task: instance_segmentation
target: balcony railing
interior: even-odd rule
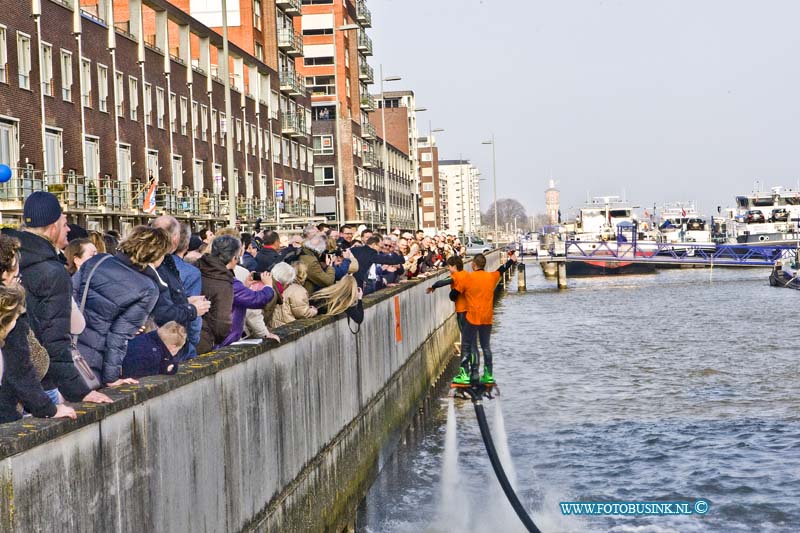
[[[368,64],[366,62],[362,62],[359,69],[359,79],[366,83],[374,83],[374,71],[372,67]]]
[[[372,140],[376,139],[377,135],[376,134],[376,128],[370,122],[366,121],[362,121],[361,130],[361,135],[363,139]]]
[[[280,73],[280,90],[292,96],[305,96],[306,92],[305,83],[303,77],[290,70],[282,70]]]
[[[276,6],[280,8],[287,14],[293,15],[297,15],[301,14],[302,8],[301,4],[301,0],[276,0]]]
[[[371,39],[362,28],[358,32],[358,38],[357,47],[363,54],[368,56],[373,54],[373,44]]]
[[[301,34],[293,30],[293,28],[280,28],[278,31],[278,46],[281,50],[285,51],[287,55],[294,57],[303,55],[303,38]]]
[[[372,27],[372,22],[371,13],[366,4],[366,0],[358,0],[356,3],[356,17],[360,24],[365,27]]]
[[[361,96],[360,105],[361,109],[365,111],[374,111],[376,107],[375,100],[373,96],[368,94],[362,94]]]
[[[379,159],[376,153],[370,151],[366,151],[362,153],[362,166],[365,168],[373,168],[378,167],[379,163]]]
[[[302,137],[306,135],[305,129],[306,123],[304,114],[298,113],[285,113],[282,117],[282,133],[295,137]]]

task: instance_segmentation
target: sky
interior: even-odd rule
[[[418,106],[429,110],[418,115],[419,135],[425,136],[429,125],[446,130],[435,135],[443,159],[464,157],[473,161],[483,175],[481,201],[484,211],[492,201],[492,147],[480,143],[496,135],[497,198],[517,198],[531,214],[544,212],[544,190],[552,176],[561,192],[562,210],[567,213],[583,205],[588,196],[623,195],[636,206],[693,201],[704,215],[715,214],[717,206],[733,206],[734,196],[751,192],[757,179],[765,187],[800,188],[800,1],[790,0],[368,0],[373,16],[374,68],[383,63],[385,76],[402,75],[403,81],[386,83],[386,90],[414,89]]]

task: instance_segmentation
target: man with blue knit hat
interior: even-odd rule
[[[73,287],[61,251],[67,244],[68,224],[57,197],[46,191],[36,191],[26,198],[23,210],[24,227],[20,230],[5,228],[2,232],[20,241],[20,272],[26,293],[27,316],[34,335],[48,353],[50,358],[49,370],[42,381],[43,387],[57,404],[58,392],[70,402],[84,401],[98,403],[112,403],[111,399],[106,395],[90,389],[79,374],[72,360],[70,329]]]

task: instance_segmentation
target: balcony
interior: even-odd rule
[[[303,114],[299,113],[285,113],[282,117],[282,133],[294,137],[305,137],[305,118]]]
[[[375,100],[373,96],[368,94],[362,94],[360,101],[360,107],[363,111],[370,112],[375,110],[376,106]]]
[[[358,31],[358,38],[357,47],[360,52],[367,56],[373,55],[373,44],[371,39],[366,33],[363,29]]]
[[[369,83],[369,84],[374,83],[374,71],[372,67],[365,62],[361,62],[359,70],[359,78],[362,82]]]
[[[276,0],[276,6],[284,11],[287,15],[300,15],[302,11],[301,0]]]
[[[362,166],[365,168],[374,168],[378,167],[379,159],[375,152],[366,151],[362,153]]]
[[[307,95],[304,79],[293,71],[287,70],[282,70],[280,73],[280,90],[285,93],[292,96],[303,96]]]
[[[372,25],[371,13],[366,4],[366,0],[358,0],[356,3],[356,17],[359,23],[364,27],[371,27]]]
[[[361,130],[361,137],[366,140],[375,140],[377,137],[376,132],[376,128],[370,122],[366,121],[362,121]]]
[[[280,28],[278,31],[278,47],[291,57],[303,56],[303,39],[301,34],[294,31],[293,28]]]

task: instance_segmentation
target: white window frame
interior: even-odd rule
[[[82,56],[81,61],[81,67],[80,71],[81,79],[81,93],[82,105],[85,107],[91,108],[92,85],[91,80],[91,59]]]
[[[234,132],[235,138],[236,148],[237,152],[242,150],[243,133],[242,132],[242,123],[241,119],[237,118],[235,120],[235,128]]]
[[[99,137],[90,135],[84,135],[84,153],[85,155],[83,165],[84,174],[87,179],[94,180],[98,180],[100,175],[100,141]],[[89,176],[87,172],[86,173],[87,163],[91,157],[91,161],[96,170],[96,175]],[[91,151],[89,145],[91,145],[95,148]]]
[[[181,188],[183,180],[183,173],[182,156],[178,154],[173,153],[171,157],[171,165],[170,174],[172,182],[172,186],[175,188]]]
[[[180,99],[180,110],[181,132],[182,135],[186,136],[188,132],[188,98],[181,96]]]
[[[133,121],[137,121],[138,109],[138,78],[131,76],[128,77],[129,97],[130,102],[129,107],[129,118]]]
[[[249,126],[250,131],[251,149],[251,154],[258,157],[258,141],[259,137],[257,131],[257,126],[251,123]]]
[[[18,84],[21,89],[31,90],[31,36],[25,33],[17,31],[17,55],[18,77]]]
[[[164,88],[160,87],[156,87],[156,123],[158,128],[163,130],[165,127],[164,115],[165,111],[165,92]]]
[[[218,126],[217,128],[218,120],[218,113],[216,109],[211,109],[211,130],[212,144],[217,144],[217,134]]]
[[[208,108],[205,104],[201,104],[200,109],[200,137],[203,142],[207,141],[208,135]]]
[[[194,187],[195,191],[202,191],[204,186],[204,161],[200,159],[195,159],[193,167],[193,179]]]
[[[191,123],[192,130],[192,134],[194,139],[199,139],[199,103],[196,101],[192,101],[191,106],[192,125]]]
[[[314,180],[315,186],[331,186],[335,185],[336,177],[335,166],[314,166]],[[330,169],[330,178],[326,179],[325,175],[327,169]]]
[[[115,77],[114,81],[115,87],[115,105],[117,116],[123,119],[125,115],[124,104],[124,93],[125,79],[124,74],[120,71],[115,71]]]
[[[124,184],[130,184],[132,177],[132,162],[131,145],[124,143],[118,143],[117,150],[117,179]],[[123,158],[123,154],[127,154],[127,156]]]
[[[333,139],[333,135],[329,134],[322,135],[314,135],[312,141],[312,142],[316,142],[318,138],[320,142],[320,147],[318,150],[315,146],[313,149],[314,155],[334,155],[335,151]],[[329,148],[325,148],[325,143],[326,137],[330,142]]]
[[[7,65],[8,59],[7,36],[7,26],[0,24],[0,83],[8,83],[8,78]]]
[[[72,52],[67,50],[61,49],[60,54],[61,82],[61,93],[62,101],[68,102],[72,102],[73,71]]]
[[[108,110],[107,102],[108,96],[108,67],[99,63],[97,66],[98,88],[98,110],[107,114]]]
[[[169,114],[170,128],[173,133],[177,133],[177,95],[171,91],[169,94]]]
[[[252,5],[253,3],[253,24],[254,28],[258,30],[262,30],[263,25],[262,20],[261,7],[261,0],[253,0]]]
[[[0,116],[0,130],[5,130],[9,141],[8,147],[5,148],[0,144],[0,163],[6,164],[12,168],[12,175],[16,174],[15,170],[19,161],[19,120],[10,117]],[[6,160],[3,156],[5,151]]]
[[[42,41],[40,41],[40,76],[43,94],[50,97],[54,96],[53,60],[53,49],[52,44]]]
[[[60,175],[63,168],[63,131],[59,128],[45,128],[45,172],[46,176],[55,175]],[[56,148],[55,153],[51,154],[47,151],[48,137],[52,137],[56,139]],[[54,172],[49,172],[51,165]],[[51,157],[54,157],[55,161],[50,161]]]

